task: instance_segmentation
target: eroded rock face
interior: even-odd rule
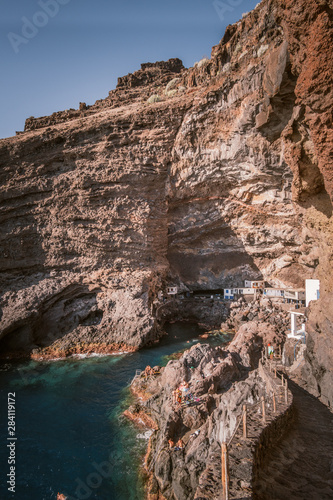
[[[227,348],[211,347],[205,344],[194,345],[177,360],[172,360],[161,370],[162,374],[149,377],[147,381],[143,375],[135,380],[132,386],[133,392],[141,395],[142,390],[149,394],[149,398],[141,398],[137,412],[139,419],[142,411],[148,411],[158,427],[151,438],[145,465],[151,474],[148,489],[148,498],[152,500],[161,497],[172,500],[176,498],[182,500],[196,498],[216,499],[220,496],[221,460],[220,443],[230,439],[235,429],[244,404],[252,404],[258,401],[265,392],[266,385],[259,375],[257,368],[262,346],[271,340],[270,325],[263,324],[261,331],[251,324],[241,329]],[[173,404],[173,392],[183,381],[187,382],[194,400],[187,405],[181,406]],[[176,446],[180,439],[183,443],[183,448],[178,450]]]
[[[308,334],[307,339],[307,348],[305,354],[305,363],[302,367],[301,377],[305,382],[305,386],[307,390],[315,395],[320,397],[325,404],[333,405],[333,363],[332,365],[333,353],[332,339],[333,331],[333,306],[333,293],[329,294],[320,301],[312,302],[308,314],[307,330]]]
[[[118,86],[107,97],[91,106],[80,105],[80,109],[56,113],[48,117],[27,119],[25,132],[0,142],[1,173],[1,332],[7,347],[18,344],[23,350],[50,343],[60,338],[71,343],[75,337],[140,346],[156,338],[159,330],[152,305],[160,288],[174,280],[193,289],[211,289],[242,285],[244,278],[262,278],[270,283],[302,286],[305,278],[320,277],[322,295],[332,287],[332,221],[331,214],[332,178],[332,1],[265,0],[242,20],[228,28],[222,40],[213,48],[211,57],[186,70],[178,59],[143,65],[139,71],[119,79]]]

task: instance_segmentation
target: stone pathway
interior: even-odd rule
[[[265,468],[260,473],[258,481],[254,486],[254,499],[259,500],[333,500],[333,415],[325,405],[293,382],[289,381],[289,387],[293,394],[296,411],[296,418],[294,423],[283,440],[272,450]]]

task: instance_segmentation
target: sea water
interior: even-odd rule
[[[101,356],[42,362],[0,362],[0,499],[33,500],[55,500],[58,492],[64,493],[71,500],[142,500],[144,496],[144,480],[141,473],[144,454],[151,431],[137,429],[123,417],[122,413],[131,402],[129,385],[137,369],[167,363],[167,356],[198,342],[199,329],[196,325],[184,324],[168,325],[168,334],[157,346],[134,353],[115,356]],[[8,393],[15,393],[15,493],[8,491],[10,448],[6,445],[12,442],[8,433]]]

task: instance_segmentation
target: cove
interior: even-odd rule
[[[167,326],[168,336],[164,337],[158,345],[131,354],[42,362],[29,361],[23,362],[0,362],[0,396],[1,404],[0,427],[0,498],[22,500],[55,500],[58,491],[64,493],[72,500],[144,500],[144,484],[139,472],[149,435],[145,430],[139,431],[121,415],[130,402],[129,384],[138,369],[143,369],[148,365],[165,365],[170,354],[189,347],[195,343],[208,341],[197,339],[201,332],[197,325],[178,323]],[[6,482],[9,471],[7,441],[7,395],[10,391],[16,393],[16,494],[9,493]],[[221,344],[223,336],[210,341]]]

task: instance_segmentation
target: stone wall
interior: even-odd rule
[[[266,406],[266,423],[264,424],[260,410],[260,406],[248,407],[247,428],[248,437],[244,440],[242,424],[238,429],[229,447],[230,498],[256,499],[255,486],[255,482],[258,476],[258,472],[264,465],[270,452],[283,436],[287,430],[294,417],[293,400],[292,394],[288,389],[288,402],[286,403],[284,399],[284,391],[279,383],[280,379],[276,379],[272,376],[267,368],[259,362],[259,374],[265,383],[267,389]],[[269,396],[274,389],[276,396],[276,413],[273,413],[271,398]]]

